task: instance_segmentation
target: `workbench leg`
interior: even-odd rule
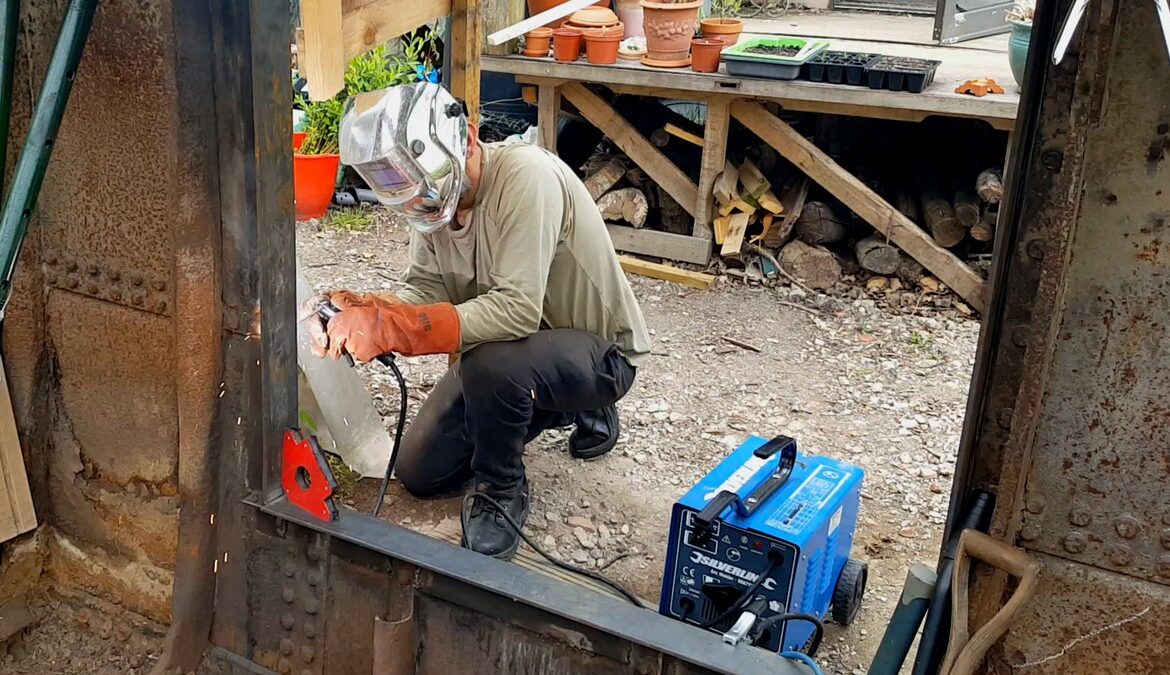
[[[698,200],[696,206],[692,236],[709,239],[713,236],[712,223],[714,212],[713,186],[725,167],[727,142],[730,119],[730,98],[713,98],[708,101],[700,175],[698,183]]]
[[[538,88],[538,128],[540,144],[543,148],[555,153],[557,149],[557,125],[562,102],[561,90],[559,85],[547,84],[540,84]]]

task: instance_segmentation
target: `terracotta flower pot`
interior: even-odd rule
[[[568,0],[527,0],[529,15],[530,17],[557,6],[562,4]],[[546,26],[554,28],[560,27],[567,19],[566,17],[559,20],[548,23]],[[601,7],[610,7],[610,0],[599,0],[595,5]]]
[[[599,30],[587,31],[584,35],[586,50],[586,57],[588,62],[597,65],[607,65],[617,63],[618,51],[623,34],[622,30],[608,29],[610,30]]]
[[[333,197],[337,179],[340,155],[336,154],[314,155],[306,155],[294,153],[294,191],[296,220],[303,221],[324,216]]]
[[[526,34],[524,55],[528,56],[543,57],[547,56],[550,48],[550,41],[553,35],[553,30],[547,27],[543,27],[532,30]]]
[[[712,73],[718,71],[721,55],[721,50],[726,46],[721,39],[711,38],[696,38],[691,40],[692,69],[696,72]]]
[[[723,40],[725,46],[731,46],[737,43],[743,28],[743,24],[742,20],[734,18],[727,19],[715,18],[701,19],[701,33],[704,38],[711,38]]]
[[[582,42],[582,34],[579,30],[564,28],[557,28],[553,34],[553,46],[554,60],[562,62],[576,62],[580,57]]]
[[[640,4],[644,11],[643,27],[647,43],[648,58],[654,61],[663,62],[679,61],[686,59],[695,28],[695,23],[702,0],[679,3],[657,2],[650,0],[642,0]]]

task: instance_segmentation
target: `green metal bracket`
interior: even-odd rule
[[[1,321],[12,290],[12,279],[19,253],[27,232],[28,223],[36,203],[51,154],[51,150],[65,110],[83,51],[91,29],[98,0],[71,0],[46,73],[44,83],[33,116],[0,217],[0,319]],[[5,3],[6,14],[13,11],[7,5],[16,4],[15,0],[0,0]]]
[[[19,0],[0,0],[0,73],[0,188],[2,188],[5,175],[14,72],[19,20]]]

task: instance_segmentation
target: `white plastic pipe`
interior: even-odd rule
[[[568,0],[568,1],[489,35],[487,39],[490,45],[496,46],[520,36],[530,31],[562,18],[596,3],[598,0]]]

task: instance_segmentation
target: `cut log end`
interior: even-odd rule
[[[606,193],[596,201],[604,219],[608,221],[617,220],[623,220],[635,228],[642,228],[645,224],[648,212],[648,202],[642,191],[635,188],[624,188]]]
[[[896,247],[888,243],[882,238],[871,236],[862,239],[857,242],[854,248],[860,266],[865,269],[878,274],[887,275],[893,274],[897,271],[901,261],[901,253]]]
[[[780,262],[784,270],[813,289],[822,290],[830,288],[840,281],[842,272],[840,264],[834,254],[823,248],[809,245],[801,241],[797,240],[786,245],[781,251]]]

